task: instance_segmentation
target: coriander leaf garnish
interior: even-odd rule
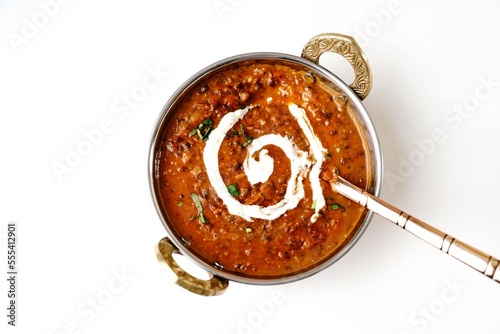
[[[237,184],[235,183],[236,184],[231,184],[227,186],[228,191],[233,197],[237,197],[239,194],[239,189]]]
[[[253,137],[249,136],[247,138],[246,136],[246,141],[243,143],[242,147],[244,148],[248,146],[253,140]]]
[[[199,138],[203,140],[204,138],[205,137],[201,134],[201,130],[202,129],[198,128],[196,130],[197,135],[198,133]]]
[[[340,209],[344,211],[345,209],[346,208],[337,203],[333,203],[333,204],[328,205],[334,210],[338,210]]]
[[[240,124],[241,132],[241,136],[243,136],[246,140],[242,145],[243,148],[247,147],[254,139],[253,137],[247,134],[246,133],[244,128],[242,124]]]
[[[208,139],[208,136],[212,130],[211,126],[209,127],[208,127],[203,135],[203,138],[201,138],[205,141],[209,140]]]
[[[204,125],[209,125],[207,126],[213,125],[213,121],[210,119],[206,119],[201,123]]]
[[[205,120],[201,122],[198,126],[191,131],[189,132],[188,137],[191,137],[198,133],[199,138],[205,141],[207,141],[209,135],[213,128],[212,129],[213,121],[210,119],[205,119]]]
[[[190,194],[190,195],[193,201],[194,202],[198,212],[198,216],[199,220],[203,223],[205,223],[207,222],[203,214],[203,210],[201,202],[198,195],[194,193]]]
[[[236,136],[240,137],[240,136],[245,138],[245,142],[241,145],[244,149],[245,148],[254,140],[254,137],[251,136],[246,133],[244,128],[243,124],[240,123],[240,132],[234,129],[231,130],[231,134],[229,134],[233,137]]]

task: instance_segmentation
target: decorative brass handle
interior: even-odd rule
[[[228,286],[228,280],[211,274],[211,278],[208,280],[199,279],[184,271],[173,258],[173,254],[180,254],[179,250],[174,246],[168,238],[162,238],[159,242],[155,249],[158,260],[165,263],[171,270],[176,277],[177,277],[176,284],[194,293],[205,296],[211,296],[220,295],[224,293]]]
[[[334,190],[348,198],[394,223],[425,241],[439,249],[473,268],[500,284],[500,260],[481,251],[447,234],[442,232],[420,220],[415,218],[384,201],[351,184],[342,178],[338,176],[336,182],[332,184]]]
[[[359,45],[352,37],[344,35],[331,33],[324,33],[316,36],[309,40],[308,42],[304,47],[301,56],[314,62],[319,64],[319,59],[322,54],[326,52],[334,52],[344,57],[350,63],[354,70],[355,76],[354,82],[349,86],[359,97],[362,101],[369,93],[372,85],[372,77],[370,68],[367,60]]]

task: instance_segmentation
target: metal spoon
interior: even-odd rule
[[[336,181],[332,184],[332,188],[338,193],[361,205],[392,222],[446,253],[468,265],[498,283],[500,283],[500,260],[477,249],[431,226],[367,192],[355,186],[338,175]]]

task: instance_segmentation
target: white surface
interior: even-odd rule
[[[152,247],[165,234],[150,199],[146,167],[149,136],[158,113],[175,88],[199,69],[227,56],[254,51],[275,51],[298,55],[308,38],[323,32],[337,32],[355,36],[364,49],[373,71],[374,87],[365,102],[377,128],[384,153],[386,175],[399,176],[398,184],[385,181],[381,197],[444,231],[494,255],[500,257],[500,162],[498,146],[500,139],[500,5],[493,1],[282,1],[246,0],[164,1],[2,1],[0,5],[0,151],[2,159],[0,178],[0,258],[6,262],[6,223],[17,221],[19,237],[18,327],[10,328],[2,311],[1,332],[18,333],[271,333],[500,333],[500,286],[382,219],[375,218],[355,248],[335,265],[298,284],[264,287],[231,284],[226,294],[216,298],[197,297],[170,283],[166,270],[157,263]],[[59,180],[51,164],[65,161],[69,149],[76,149],[98,127],[108,132],[96,140],[89,153]],[[439,143],[425,146],[428,153],[418,153],[418,142],[429,142],[437,128]],[[5,311],[7,286],[5,279],[0,279],[0,304]],[[455,105],[468,104],[472,111],[465,117],[453,112]],[[401,159],[413,159],[416,167],[398,171]],[[17,48],[11,41],[15,34],[24,40]],[[36,19],[37,29],[22,28]],[[216,10],[214,4],[226,5],[224,13]],[[482,80],[494,82],[487,90]],[[156,82],[148,73],[157,71]],[[125,103],[132,92],[137,98]]]

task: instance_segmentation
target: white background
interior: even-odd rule
[[[381,218],[375,218],[357,245],[337,263],[307,280],[282,286],[253,286],[231,283],[224,296],[207,298],[194,295],[171,283],[166,269],[157,262],[153,249],[165,232],[153,207],[147,183],[147,157],[150,133],[163,104],[180,84],[198,70],[222,58],[252,51],[273,51],[299,55],[304,44],[318,33],[336,32],[355,36],[363,48],[373,71],[374,87],[364,102],[376,126],[384,153],[386,177],[381,197],[446,232],[496,256],[500,257],[500,154],[498,148],[500,141],[500,6],[495,1],[292,1],[236,0],[158,1],[3,0],[0,4],[0,241],[2,277],[6,276],[6,223],[18,223],[18,327],[7,326],[7,283],[3,277],[0,284],[1,328],[13,333],[271,333],[500,333],[500,286]],[[59,177],[52,166],[65,163],[70,150],[84,149],[87,134],[105,122],[107,132],[89,148],[87,154]],[[343,78],[350,78],[346,63],[332,57],[324,63]],[[159,73],[146,91],[142,85],[151,71]],[[147,93],[125,105],[124,98],[139,91]],[[428,144],[437,128],[441,141]]]

